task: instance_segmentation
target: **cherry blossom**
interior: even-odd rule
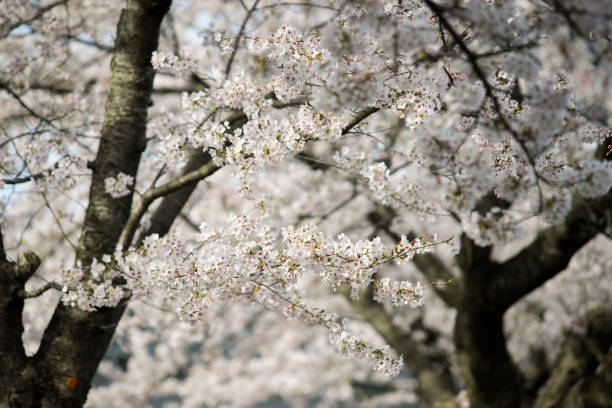
[[[313,2],[93,0],[20,2],[8,0],[0,4],[0,313],[21,311],[22,319],[0,318],[0,355],[17,356],[2,363],[16,380],[7,386],[0,380],[0,395],[33,395],[47,406],[257,406],[278,399],[292,406],[358,404],[368,384],[383,384],[387,391],[372,397],[372,404],[414,404],[421,397],[430,406],[554,406],[600,383],[592,379],[609,369],[594,320],[607,321],[605,306],[610,303],[609,271],[612,160],[612,48],[609,3],[601,0],[318,0]],[[574,369],[590,387],[579,388],[561,363],[574,349],[591,359]],[[111,382],[103,386],[93,378],[96,371]],[[38,388],[34,374],[51,388]],[[94,333],[82,342],[77,333]]]

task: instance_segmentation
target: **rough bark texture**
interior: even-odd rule
[[[21,338],[23,332],[22,315],[24,300],[19,295],[27,280],[33,275],[40,264],[39,258],[32,252],[26,252],[15,262],[10,261],[6,258],[0,234],[0,368],[0,407],[29,407],[32,401],[33,371],[26,356]]]
[[[132,194],[120,199],[114,199],[104,191],[104,179],[114,177],[121,172],[135,177],[142,152],[146,144],[147,109],[150,103],[154,72],[151,65],[151,54],[157,48],[160,24],[172,1],[128,0],[119,20],[111,69],[112,73],[100,143],[93,169],[90,197],[76,258],[86,266],[95,258],[113,252],[118,238],[130,212]],[[33,358],[25,358],[21,344],[21,311],[24,303],[17,295],[35,264],[33,254],[25,254],[25,263],[10,264],[4,261],[1,266],[2,292],[0,296],[0,326],[2,353],[0,363],[10,362],[0,377],[0,407],[79,407],[83,405],[99,362],[103,358],[126,303],[112,309],[106,308],[90,313],[59,304],[45,333],[38,353]],[[76,387],[67,387],[66,380],[76,376]],[[29,272],[11,273],[11,269],[17,272],[25,268]]]

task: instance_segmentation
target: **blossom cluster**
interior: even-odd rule
[[[351,336],[338,326],[338,318],[322,309],[308,307],[295,290],[295,286],[306,272],[314,273],[334,288],[350,287],[352,297],[358,297],[358,291],[373,283],[376,287],[376,301],[390,298],[394,306],[409,304],[414,307],[422,304],[422,287],[420,283],[414,288],[409,282],[389,283],[388,279],[377,284],[372,276],[378,267],[393,260],[400,263],[409,261],[414,255],[430,251],[439,243],[431,242],[422,237],[410,242],[404,237],[393,247],[385,248],[379,238],[352,242],[345,234],[333,239],[318,231],[312,223],[298,228],[288,227],[283,230],[282,242],[277,242],[261,216],[234,215],[229,217],[224,227],[217,228],[201,225],[199,242],[194,246],[175,235],[164,237],[153,235],[146,238],[141,248],[133,248],[124,253],[119,247],[114,255],[112,264],[92,264],[92,275],[100,276],[110,267],[128,281],[128,287],[134,296],[151,298],[156,302],[172,308],[180,319],[193,324],[201,320],[209,306],[215,301],[230,299],[258,303],[270,308],[282,310],[287,316],[327,326],[334,345],[345,352],[374,361],[377,368],[391,374],[397,373],[400,363],[389,356],[389,352],[371,346],[366,342]],[[84,286],[79,286],[64,295],[65,301],[88,305],[116,300],[101,284],[92,284],[88,290],[93,293],[85,301],[77,299]],[[68,279],[73,285],[80,285],[81,274]],[[109,277],[105,277],[105,284],[109,283]]]
[[[393,358],[389,345],[381,349],[374,348],[366,342],[345,329],[344,327],[345,321],[340,324],[336,323],[330,330],[329,335],[329,342],[339,354],[346,355],[364,357],[371,362],[375,371],[381,371],[388,375],[394,376],[398,375],[403,365],[403,359],[401,355],[398,359]]]
[[[414,286],[410,281],[397,281],[391,282],[389,278],[385,277],[375,282],[375,288],[376,290],[374,300],[381,301],[386,298],[390,298],[392,306],[409,305],[412,307],[419,307],[423,305],[423,287],[420,281]]]
[[[405,236],[392,248],[385,248],[379,237],[369,240],[360,240],[354,243],[345,234],[340,234],[335,240],[319,231],[311,224],[307,224],[298,228],[288,227],[283,230],[283,237],[288,249],[283,254],[288,258],[299,264],[306,265],[312,265],[323,280],[330,283],[334,289],[344,286],[350,288],[352,297],[357,299],[359,291],[373,282],[373,276],[378,266],[391,261],[402,263],[410,261],[415,255],[432,251],[434,246],[439,243],[429,242],[424,236],[409,242]],[[397,293],[404,289],[405,283],[401,283],[392,290],[381,289],[377,296],[377,300],[382,300],[382,295],[393,296],[397,300]],[[422,291],[411,291],[415,298],[421,297]]]
[[[197,70],[197,62],[189,56],[178,56],[164,52],[154,51],[151,59],[153,67],[160,72],[169,73],[181,77],[187,77]]]
[[[572,110],[576,102],[570,95],[571,85],[561,87],[539,77],[533,55],[520,52],[531,39],[527,36],[515,44],[514,38],[527,35],[530,29],[529,7],[505,5],[501,8],[478,2],[467,2],[458,10],[458,16],[472,22],[490,47],[502,42],[517,51],[493,53],[476,61],[486,77],[474,77],[474,67],[464,61],[446,58],[447,67],[441,64],[443,50],[430,42],[399,56],[392,56],[385,40],[372,34],[367,14],[382,15],[376,4],[350,6],[323,30],[305,31],[286,25],[271,32],[240,37],[248,47],[249,55],[268,67],[262,77],[255,71],[240,71],[228,76],[218,87],[184,96],[183,105],[190,128],[181,143],[209,150],[219,164],[231,164],[243,178],[288,158],[314,141],[338,142],[342,125],[347,123],[346,107],[370,105],[397,113],[412,132],[405,153],[419,162],[451,176],[444,183],[456,190],[452,211],[469,218],[477,201],[490,191],[507,201],[533,200],[536,183],[546,190],[575,189],[589,199],[608,191],[609,169],[604,164],[595,177],[588,165],[578,171],[579,178],[557,177],[577,171],[564,150],[555,147],[565,139],[559,135],[569,131],[592,132],[588,118]],[[404,182],[374,157],[364,157],[355,172],[365,178],[375,197],[386,205],[403,205],[424,213],[437,213],[423,197],[419,184]],[[415,2],[385,2],[382,12],[403,25],[409,20],[421,38],[434,29],[427,7]],[[248,120],[242,127],[230,129],[219,113],[224,109],[242,109]],[[293,97],[308,98],[298,111],[289,108],[286,113],[272,107],[276,101],[284,102]],[[550,219],[551,206],[538,206],[544,219]],[[233,38],[217,34],[215,40],[229,43]],[[556,177],[550,177],[544,169],[555,167]],[[339,43],[327,40],[327,36],[343,39]],[[553,219],[557,222],[564,218],[561,211]]]
[[[414,216],[446,216],[479,245],[505,245],[521,235],[525,220],[535,216],[551,225],[563,224],[578,196],[591,200],[608,193],[612,185],[612,165],[597,146],[609,141],[612,106],[609,4],[594,0],[561,0],[545,5],[529,1],[433,0],[437,8],[418,0],[306,3],[254,2],[246,17],[228,2],[206,2],[215,41],[194,42],[193,22],[186,14],[169,23],[150,63],[163,75],[156,78],[146,148],[137,178],[121,173],[105,179],[105,191],[119,199],[161,178],[173,180],[194,150],[206,152],[222,170],[195,191],[183,213],[186,224],[205,220],[193,241],[182,230],[166,237],[148,236],[139,247],[118,248],[116,253],[89,264],[64,267],[62,302],[86,310],[116,305],[129,293],[177,314],[183,322],[204,322],[206,312],[224,300],[258,303],[296,319],[324,326],[335,350],[366,359],[386,373],[397,373],[402,360],[351,333],[342,320],[310,299],[300,285],[310,276],[336,289],[347,289],[353,297],[370,285],[376,301],[417,307],[423,304],[423,284],[386,277],[385,265],[405,262],[418,253],[430,251],[438,242],[427,237],[386,246],[381,238],[363,239],[377,228],[368,216],[382,207],[393,213],[391,227],[411,225]],[[86,164],[97,150],[108,78],[109,42],[122,2],[113,0],[102,8],[90,0],[77,1],[89,18],[70,17],[63,1],[43,5],[9,0],[0,4],[0,99],[2,103],[0,151],[0,213],[5,241],[46,253],[41,271],[52,276],[66,260],[87,206],[90,179]],[[175,11],[202,18],[202,3],[185,1]],[[251,214],[260,205],[276,212],[272,221]],[[509,203],[483,211],[479,203],[492,197]],[[180,56],[166,51],[170,46],[187,45]],[[224,223],[219,213],[237,212]],[[146,214],[140,224],[144,228],[151,214]],[[260,199],[271,191],[273,199]]]
[[[61,300],[65,305],[79,308],[86,311],[92,311],[102,307],[114,307],[118,305],[120,301],[126,297],[128,293],[124,288],[113,284],[113,279],[120,275],[112,263],[111,257],[105,254],[100,262],[94,259],[89,267],[85,268],[79,263],[72,267],[68,267],[64,266],[62,273],[63,286]]]
[[[349,356],[365,360],[370,363],[374,371],[379,371],[390,376],[394,376],[398,375],[403,365],[403,360],[402,356],[396,358],[388,345],[382,348],[377,347],[362,337],[353,333],[347,329],[348,319],[344,319],[340,320],[336,314],[328,312],[320,308],[310,308],[302,301],[296,299],[283,308],[283,312],[289,319],[300,319],[315,324],[324,326],[328,331],[328,340],[336,352],[342,355]]]
[[[105,191],[114,198],[120,198],[125,196],[130,193],[130,188],[128,188],[134,184],[134,178],[121,172],[115,177],[110,177],[105,179]]]

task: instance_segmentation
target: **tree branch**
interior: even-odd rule
[[[575,253],[607,226],[612,206],[612,192],[598,199],[586,202],[578,197],[574,198],[575,205],[564,223],[558,226],[551,227],[539,233],[534,241],[527,247],[510,259],[503,263],[494,265],[495,273],[487,294],[488,299],[495,302],[496,307],[504,311],[520,298],[533,290],[565,269]]]
[[[445,285],[432,285],[436,292],[448,306],[456,307],[458,300],[457,279],[442,261],[435,255],[431,253],[420,254],[415,255],[412,261],[417,268],[428,280],[432,282],[441,280],[447,282],[453,282],[453,284]],[[382,229],[395,241],[398,242],[401,240],[401,236],[387,227]],[[418,237],[413,231],[409,231],[406,236],[410,241]]]
[[[39,173],[24,177],[16,178],[3,179],[1,180],[4,184],[11,185],[26,183],[34,180],[38,180],[45,177],[45,173],[50,171],[52,169],[46,169]],[[53,169],[57,169],[62,159],[69,156],[64,156],[54,164]]]
[[[151,224],[148,229],[141,231],[134,244],[138,246],[146,236],[156,233],[163,237],[170,229],[174,221],[181,211],[198,184],[194,183],[186,186],[166,196],[157,208],[151,218]],[[210,155],[201,151],[195,151],[191,156],[186,166],[181,172],[181,177],[186,174],[196,169],[206,165],[211,161]],[[246,115],[242,112],[237,112],[228,119],[230,127],[227,131],[232,132],[236,129],[244,124],[248,119]],[[274,101],[272,106],[277,109],[298,106],[308,102],[307,98],[303,97],[284,102]]]
[[[58,129],[51,120],[40,114],[34,110],[27,104],[23,100],[20,96],[16,93],[6,84],[0,83],[0,89],[4,89],[10,95],[32,116],[47,124],[53,128]]]
[[[17,21],[8,26],[0,36],[0,37],[4,37],[8,35],[13,30],[21,25],[27,25],[40,18],[46,13],[58,6],[66,4],[69,0],[60,0],[55,2],[54,2],[47,5],[39,8],[34,15],[29,18],[22,20]]]
[[[341,135],[345,135],[361,122],[379,110],[379,108],[373,107],[368,107],[358,112],[353,118],[342,130]]]
[[[321,8],[335,11],[339,11],[340,9],[334,7],[329,5],[312,3],[306,2],[283,2],[279,3],[271,4],[259,7],[258,6],[257,10],[269,9],[272,8],[288,6],[310,7],[315,8]]]
[[[36,289],[31,291],[27,291],[24,289],[18,292],[18,296],[24,299],[37,297],[41,295],[50,289],[55,289],[61,292],[63,287],[62,285],[57,282],[52,281],[47,283],[44,285]]]
[[[160,197],[167,195],[187,186],[194,184],[216,172],[220,168],[211,159],[208,163],[193,171],[189,172],[170,182],[158,187],[151,188],[145,192],[141,199],[132,212],[121,234],[118,242],[123,248],[127,248],[130,244],[141,219],[144,214],[153,201]]]
[[[182,187],[166,195],[151,217],[151,223],[149,228],[141,231],[134,244],[139,246],[146,236],[156,233],[163,237],[170,229],[174,221],[179,214],[193,192],[197,186],[197,180],[192,183],[186,184]],[[186,165],[182,170],[179,178],[183,177],[192,172],[207,166],[214,166],[211,156],[201,150],[196,150],[191,155]],[[228,130],[231,132],[241,126],[246,122],[247,118],[243,113],[238,113],[227,119],[230,126]],[[211,169],[211,173],[217,170]]]

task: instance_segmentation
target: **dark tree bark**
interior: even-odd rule
[[[19,295],[27,278],[33,274],[39,262],[33,254],[27,252],[18,263],[7,262],[3,254],[0,267],[1,290],[0,297],[0,361],[3,365],[0,381],[0,407],[79,407],[83,405],[98,365],[105,353],[124,310],[126,302],[115,308],[103,308],[91,313],[59,304],[56,309],[42,340],[38,353],[32,357],[26,357],[21,344],[23,299]],[[151,63],[152,52],[157,49],[160,25],[171,4],[171,0],[128,0],[119,20],[111,68],[112,73],[99,148],[94,162],[89,201],[76,258],[86,267],[94,259],[113,252],[125,223],[129,216],[132,202],[132,194],[120,199],[115,199],[105,192],[104,181],[107,177],[114,177],[120,172],[135,177],[142,152],[146,145],[147,109],[150,103],[154,73]],[[76,378],[76,384],[70,388],[65,381],[72,377]]]
[[[17,262],[12,262],[7,259],[4,250],[1,233],[0,236],[0,368],[0,407],[30,407],[32,402],[33,370],[25,354],[21,337],[23,332],[22,315],[24,300],[20,295],[27,280],[33,275],[40,264],[39,258],[32,252],[25,252]]]
[[[490,257],[491,249],[479,247],[463,233],[461,240],[461,251],[458,260],[462,275],[460,290],[460,301],[457,308],[454,337],[458,364],[462,380],[469,394],[471,404],[476,407],[521,407],[523,398],[522,393],[523,381],[521,376],[511,359],[506,346],[503,328],[503,311],[500,311],[496,302],[490,300],[487,294],[494,271]]]

